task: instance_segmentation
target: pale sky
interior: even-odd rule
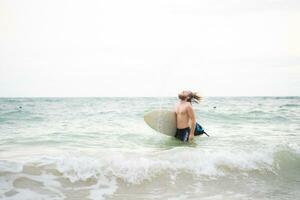
[[[0,97],[63,96],[176,96],[183,88],[198,91],[205,96],[300,96],[300,0],[150,0],[88,0],[84,1],[72,0],[0,0]]]

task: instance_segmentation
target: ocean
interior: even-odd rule
[[[203,126],[210,137],[199,136],[191,143],[185,143],[156,132],[146,125],[143,119],[145,113],[155,109],[172,109],[177,99],[164,97],[130,98],[0,98],[0,199],[11,200],[47,200],[74,199],[83,200],[160,199],[177,200],[190,199],[217,200],[270,199],[274,200],[293,199],[300,199],[300,97],[207,97],[199,104],[193,104],[198,122]]]

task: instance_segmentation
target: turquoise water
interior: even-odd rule
[[[194,106],[198,120],[212,137],[200,136],[192,143],[183,143],[173,138],[155,132],[144,123],[143,116],[146,112],[159,108],[172,109],[177,98],[0,98],[0,199],[148,199],[279,199],[295,199],[300,196],[300,97],[211,97]]]

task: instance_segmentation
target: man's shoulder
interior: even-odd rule
[[[189,103],[188,103],[185,105],[187,110],[193,109],[191,104]]]
[[[185,106],[190,107],[192,107],[191,103],[189,102],[187,102],[186,101]]]

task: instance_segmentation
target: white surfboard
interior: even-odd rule
[[[159,132],[169,136],[175,136],[176,130],[176,119],[175,112],[167,110],[154,110],[144,115],[144,121],[153,129]]]

